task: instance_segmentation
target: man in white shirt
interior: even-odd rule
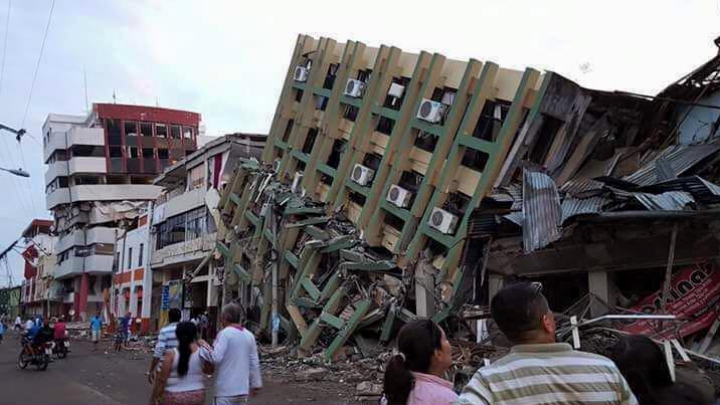
[[[201,358],[215,366],[215,390],[214,405],[233,405],[246,403],[248,395],[255,396],[259,391],[262,385],[260,367],[256,341],[252,333],[243,327],[240,323],[242,310],[239,305],[231,303],[222,308],[221,321],[224,327],[218,334],[213,347],[203,340],[199,341]]]

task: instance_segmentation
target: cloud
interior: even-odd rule
[[[588,0],[502,1],[454,0],[441,2],[428,0],[366,0],[362,2],[266,0],[262,1],[214,0],[124,0],[102,1],[58,1],[26,128],[38,139],[43,139],[40,130],[47,113],[85,113],[84,71],[87,75],[89,102],[108,102],[116,92],[118,102],[166,106],[200,112],[210,134],[240,131],[268,131],[295,41],[298,33],[362,41],[370,46],[393,45],[413,53],[422,50],[441,52],[449,58],[491,60],[505,67],[523,69],[527,66],[556,71],[588,87],[654,94],[716,53],[712,41],[720,24],[720,11],[715,1],[657,0]],[[52,0],[13,2],[5,74],[0,102],[0,122],[19,126]],[[22,145],[31,179],[19,179],[0,172],[0,189],[4,190],[1,247],[16,238],[33,216],[45,216],[42,147],[28,138]],[[21,155],[7,133],[0,133],[0,166],[22,166]],[[0,3],[0,26],[5,20],[6,6]],[[18,259],[13,265],[18,272],[22,264]],[[580,69],[587,62],[591,69]]]

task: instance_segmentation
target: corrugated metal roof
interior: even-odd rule
[[[659,171],[656,167],[659,159],[663,159],[668,165],[676,177],[682,174],[704,159],[720,150],[720,145],[712,144],[704,144],[700,145],[677,145],[671,146],[665,149],[640,169],[634,173],[624,177],[623,179],[641,186],[646,186],[655,184],[661,181],[658,176]]]
[[[545,174],[523,170],[523,237],[524,249],[527,253],[540,249],[557,240],[561,237],[560,227],[562,218],[562,212],[557,185],[552,178]]]
[[[693,198],[689,193],[680,191],[671,191],[656,195],[646,193],[635,193],[635,198],[649,210],[663,210],[672,211],[683,210],[686,205],[694,202]]]
[[[506,215],[502,217],[522,227],[523,223],[523,219],[524,217],[522,212],[518,211]]]
[[[640,191],[654,193],[658,193],[668,191],[684,191],[689,193],[694,197],[696,201],[708,204],[720,204],[720,186],[712,183],[698,176],[691,176],[689,177],[684,177],[656,184],[641,188]]]
[[[561,190],[574,197],[580,198],[587,197],[600,193],[605,186],[603,182],[591,179],[577,179],[568,181],[564,184]]]
[[[596,196],[596,197],[585,198],[583,199],[568,197],[565,198],[562,203],[562,223],[571,218],[577,215],[586,214],[596,214],[601,212],[604,205],[611,201],[609,198]]]

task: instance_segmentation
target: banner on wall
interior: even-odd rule
[[[673,273],[671,280],[670,298],[666,308],[666,313],[674,315],[681,321],[664,321],[662,330],[659,329],[660,322],[656,320],[640,320],[626,324],[620,328],[625,332],[665,338],[671,338],[684,337],[710,327],[720,314],[720,274],[715,265],[707,263],[692,266]],[[649,315],[661,314],[662,290],[658,290],[629,309]]]

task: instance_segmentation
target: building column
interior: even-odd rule
[[[129,310],[133,317],[137,317],[139,314],[137,313],[137,309],[138,299],[137,294],[135,290],[135,281],[133,280],[130,285],[130,289]],[[133,273],[133,277],[134,279],[134,275]]]
[[[141,318],[141,334],[147,334],[150,330],[150,324],[152,301],[153,275],[149,263],[145,268],[142,285],[143,291],[143,303],[140,316]]]
[[[504,277],[499,275],[491,274],[488,277],[488,298],[487,302],[490,304],[495,295],[503,288],[504,284]]]
[[[424,259],[419,261],[415,269],[415,289],[416,311],[416,315],[421,318],[431,318],[435,312],[434,285],[435,287],[434,274],[435,270],[431,263],[427,260]]]
[[[596,300],[591,300],[590,315],[593,317],[598,317],[604,315],[608,312],[608,306],[614,306],[616,301],[614,278],[614,273],[605,271],[588,272],[588,291],[603,302],[599,302]]]
[[[79,295],[76,302],[77,304],[77,308],[76,312],[79,314],[81,321],[86,321],[88,318],[86,313],[89,290],[89,276],[87,273],[83,273],[81,277]]]

